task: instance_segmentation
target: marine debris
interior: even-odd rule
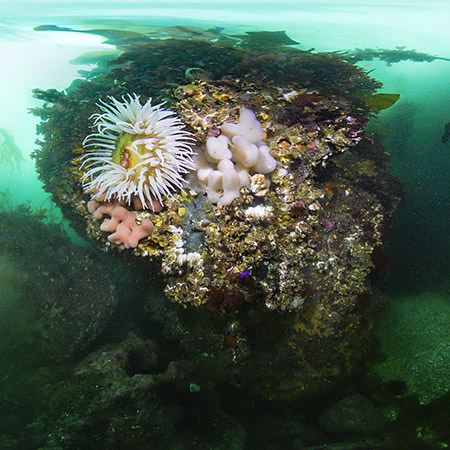
[[[191,31],[190,39],[160,39],[149,36],[143,41],[127,43],[123,53],[104,72],[97,71],[62,92],[35,90],[35,95],[46,103],[32,111],[42,119],[37,129],[43,137],[33,155],[41,182],[79,233],[90,238],[100,249],[147,264],[149,276],[158,264],[168,303],[168,333],[175,333],[185,354],[200,369],[211,370],[211,359],[200,355],[213,355],[215,378],[246,386],[254,392],[272,398],[295,398],[324,388],[351,371],[366,347],[378,303],[367,278],[373,267],[371,255],[381,244],[400,196],[398,183],[390,174],[388,158],[383,149],[365,136],[364,128],[370,117],[399,98],[394,94],[377,93],[382,84],[339,55],[299,50],[281,34],[247,33],[246,39],[222,39],[218,29],[213,40]],[[92,200],[125,209],[139,227],[150,225],[133,245],[116,242],[95,215],[101,204],[93,205]],[[146,134],[150,126],[144,115],[161,102],[176,123],[172,141],[167,137],[175,123],[167,123],[160,136]],[[120,191],[135,179],[134,167],[141,167],[148,156],[149,168],[160,167],[146,190],[140,180],[128,191]],[[122,169],[114,189],[103,183],[112,164]],[[164,172],[178,189],[157,189]],[[133,161],[130,154],[148,137],[137,158]],[[176,154],[161,150],[168,143],[179,147]],[[159,165],[162,161],[179,169],[169,172]],[[99,128],[91,139],[92,114]],[[191,161],[194,150],[199,156]]]

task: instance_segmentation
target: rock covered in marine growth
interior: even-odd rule
[[[280,46],[273,54],[258,48],[238,48],[223,41],[211,42],[194,38],[190,41],[152,39],[124,52],[104,73],[97,73],[61,94],[37,92],[40,97],[56,104],[37,111],[43,120],[40,126],[44,139],[35,155],[41,178],[75,228],[109,251],[117,249],[87,208],[91,195],[82,189],[87,170],[104,169],[82,166],[87,151],[81,144],[89,133],[90,115],[103,113],[97,104],[109,96],[117,99],[128,93],[136,93],[144,100],[166,101],[176,115],[177,125],[196,141],[196,148],[201,154],[194,171],[182,174],[184,188],[164,198],[161,211],[138,211],[136,221],[149,219],[154,226],[151,233],[121,255],[135,255],[148,263],[150,277],[157,261],[164,277],[166,297],[170,300],[166,323],[186,355],[201,370],[214,369],[214,377],[243,385],[269,398],[291,398],[329,386],[332,381],[350,372],[358,357],[365,351],[376,303],[367,278],[373,267],[372,254],[382,246],[382,238],[399,198],[398,186],[389,173],[388,159],[382,148],[364,137],[364,128],[371,113],[369,98],[381,84],[335,54],[318,54]],[[124,170],[135,166],[122,146],[130,142],[119,141],[121,153],[112,157]],[[184,314],[176,313],[181,305]],[[151,138],[145,145],[153,146]]]

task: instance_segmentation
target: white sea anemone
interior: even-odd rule
[[[150,98],[145,104],[141,105],[138,95],[134,94],[120,100],[109,96],[110,103],[100,102],[98,106],[102,112],[92,116],[97,132],[87,136],[82,145],[85,151],[83,167],[86,171],[83,177],[83,185],[85,189],[95,192],[97,197],[104,195],[104,201],[116,199],[130,204],[135,198],[139,198],[144,208],[153,208],[153,201],[156,200],[163,204],[163,198],[173,198],[174,192],[181,190],[185,182],[184,175],[194,169],[193,157],[195,153],[192,148],[194,141],[190,133],[185,130],[182,122],[174,116],[174,112],[162,109],[162,104],[152,106]]]

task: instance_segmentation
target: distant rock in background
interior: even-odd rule
[[[12,346],[21,350],[28,347],[31,352],[43,353],[46,359],[54,361],[65,360],[83,351],[103,330],[115,309],[118,301],[111,274],[103,261],[88,248],[73,245],[58,225],[43,223],[43,212],[34,213],[23,205],[7,211],[0,211],[0,258],[1,314],[2,318],[0,322],[1,350],[8,352]]]
[[[450,318],[450,304],[447,297],[434,293],[427,292],[416,295],[391,299],[390,309],[379,320],[376,331],[381,342],[381,350],[386,356],[386,360],[374,366],[370,372],[385,382],[396,380],[405,382],[409,391],[417,395],[420,402],[425,405],[449,392],[450,378],[449,352],[450,348],[449,330]]]
[[[366,435],[371,434],[383,428],[387,422],[383,410],[374,406],[368,399],[361,395],[351,395],[346,397],[322,412],[319,419],[320,424],[326,431],[337,434],[341,434],[352,433],[358,435]]]

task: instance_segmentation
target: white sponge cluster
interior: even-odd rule
[[[217,137],[208,137],[206,144],[206,151],[199,156],[197,173],[198,179],[205,185],[208,201],[222,205],[228,205],[240,195],[240,188],[249,184],[249,177],[250,173],[268,174],[276,168],[276,161],[269,153],[269,147],[264,144],[264,132],[261,124],[256,118],[255,114],[250,109],[241,109],[238,123],[224,123],[221,128],[221,134]]]

